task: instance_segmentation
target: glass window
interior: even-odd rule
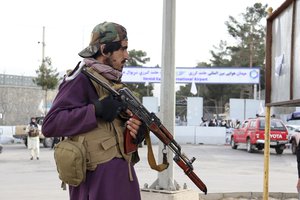
[[[270,126],[271,130],[286,130],[285,126],[284,125],[281,121],[277,120],[273,120],[275,119],[271,120]],[[265,129],[265,120],[260,120],[260,125],[259,129]]]
[[[245,121],[242,126],[242,128],[243,128],[247,127],[248,123],[248,121]]]
[[[256,120],[254,120],[250,122],[250,128],[254,128],[252,129],[256,128]]]

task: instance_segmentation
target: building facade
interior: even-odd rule
[[[44,90],[39,86],[36,85],[32,79],[36,77],[14,75],[0,74],[0,125],[7,126],[21,125],[29,123],[30,117],[35,116],[41,116],[45,115],[45,108],[49,108],[58,90],[49,90],[46,95]],[[45,98],[47,98],[46,105],[45,102]]]

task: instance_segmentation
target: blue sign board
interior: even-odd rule
[[[260,70],[257,66],[253,68],[176,68],[176,83],[193,83],[191,82],[206,84],[259,84],[260,78]],[[139,67],[124,67],[123,71],[122,82],[128,82],[159,83],[161,78],[161,68]]]

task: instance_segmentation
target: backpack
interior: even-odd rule
[[[54,157],[58,173],[59,173],[59,178],[62,182],[62,188],[65,189],[65,184],[68,184],[72,186],[77,186],[84,181],[85,181],[86,175],[86,150],[83,144],[84,137],[79,137],[79,141],[74,141],[69,138],[63,140],[56,144],[54,148]]]

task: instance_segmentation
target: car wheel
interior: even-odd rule
[[[282,154],[284,150],[284,148],[280,146],[279,146],[275,148],[276,153],[278,154]]]
[[[292,154],[296,154],[297,149],[297,145],[295,140],[292,140],[291,144],[291,148]]]
[[[51,147],[53,142],[53,138],[44,138],[43,145],[45,148],[50,148]]]
[[[232,137],[230,142],[231,144],[231,148],[233,149],[237,149],[238,144],[237,146],[235,142],[234,143],[234,138]]]
[[[253,151],[253,145],[251,143],[249,138],[247,139],[246,148],[248,153],[252,153]]]
[[[261,147],[257,147],[258,150],[263,150],[263,147],[259,146]]]

